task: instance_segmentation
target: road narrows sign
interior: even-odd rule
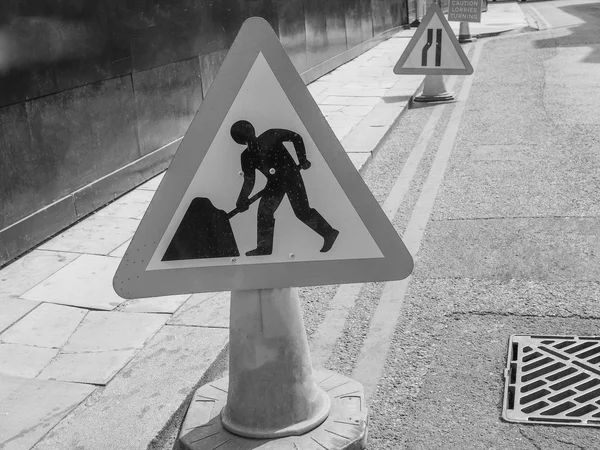
[[[469,75],[473,73],[473,69],[459,42],[440,8],[437,4],[432,4],[426,14],[394,68],[394,74],[455,75]]]
[[[114,289],[121,297],[134,298],[228,290],[238,290],[403,279],[413,270],[412,258],[395,230],[372,195],[320,111],[271,27],[264,19],[251,18],[244,23],[207,95],[184,137],[122,260],[113,280]]]

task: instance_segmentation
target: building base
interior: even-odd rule
[[[227,401],[228,376],[203,386],[196,391],[186,415],[179,434],[178,442],[180,450],[230,450],[244,448],[283,450],[297,450],[323,448],[334,450],[361,450],[366,447],[368,420],[368,411],[365,403],[363,386],[358,382],[347,377],[327,370],[314,370],[313,373],[319,387],[325,391],[331,400],[331,412],[322,424],[305,434],[274,439],[258,439],[239,436],[228,431],[222,426],[220,414]]]

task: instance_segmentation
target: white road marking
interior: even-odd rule
[[[315,367],[322,367],[331,355],[337,338],[341,335],[349,312],[356,302],[363,284],[357,283],[355,284],[341,285],[332,300],[323,320],[311,338],[310,343],[311,360]],[[432,113],[403,167],[382,207],[390,222],[394,218],[400,207],[405,195],[408,191],[433,133],[447,105],[438,105]],[[456,81],[456,77],[450,77],[446,87],[452,92]]]
[[[356,364],[353,377],[362,383],[365,389],[365,395],[367,399],[374,393],[382,373],[396,325],[402,306],[405,294],[411,278],[387,283],[371,321],[368,334],[365,340]],[[404,235],[403,240],[411,254],[415,257],[420,247],[425,229],[432,211],[438,191],[441,185],[456,138],[474,77],[466,77],[445,131],[443,135],[426,181],[413,211]],[[480,41],[476,44],[472,62],[473,68],[477,65],[483,45]]]

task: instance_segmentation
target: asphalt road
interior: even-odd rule
[[[448,77],[447,85],[455,90],[457,100],[448,104],[415,105],[392,127],[363,177],[390,217],[416,260],[411,278],[401,282],[299,289],[314,363],[355,378],[364,384],[370,411],[369,449],[598,449],[597,428],[508,423],[501,419],[508,340],[512,334],[577,335],[597,336],[600,307],[600,1],[528,1],[519,5],[540,30],[506,34],[464,46],[476,71],[471,77]],[[226,367],[215,365],[214,378]]]
[[[407,237],[414,211],[419,209],[423,189],[440,153],[452,146],[442,175],[442,180],[417,253],[415,270],[404,295],[395,299],[402,302],[381,377],[368,403],[371,410],[369,449],[599,449],[596,428],[506,423],[501,418],[508,340],[511,334],[597,335],[600,312],[600,201],[600,1],[529,1],[520,5],[544,30],[479,40],[468,56],[477,64],[472,79],[459,79],[458,102],[447,106],[431,136],[423,159],[397,216],[396,225]],[[388,159],[411,152],[417,133],[441,105],[409,110],[390,134],[365,178],[378,193],[389,171]],[[358,303],[349,316],[359,318],[358,332],[347,328],[329,362],[331,368],[353,374],[362,363],[351,349],[360,348],[375,305]],[[480,46],[479,60],[473,56]],[[357,361],[351,369],[347,360]]]

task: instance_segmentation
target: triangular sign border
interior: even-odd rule
[[[275,288],[404,279],[412,272],[413,260],[398,234],[354,166],[321,112],[268,22],[261,18],[253,17],[244,22],[205,98],[191,123],[124,256],[113,279],[113,286],[118,295],[124,298],[137,298],[218,291]],[[182,268],[146,271],[147,266],[179,204],[202,162],[259,53],[263,55],[295,110],[329,167],[385,257],[304,262],[245,264],[233,263],[229,266],[215,266],[199,268]]]
[[[393,70],[395,74],[399,74],[446,75],[471,75],[473,72],[473,68],[467,56],[461,46],[444,14],[439,5],[435,3],[430,5],[426,14],[422,20],[413,37],[412,37]],[[459,56],[465,67],[461,69],[453,68],[404,68],[403,66],[414,50],[419,40],[429,25],[434,15],[438,15],[442,24],[448,35],[449,39]]]

